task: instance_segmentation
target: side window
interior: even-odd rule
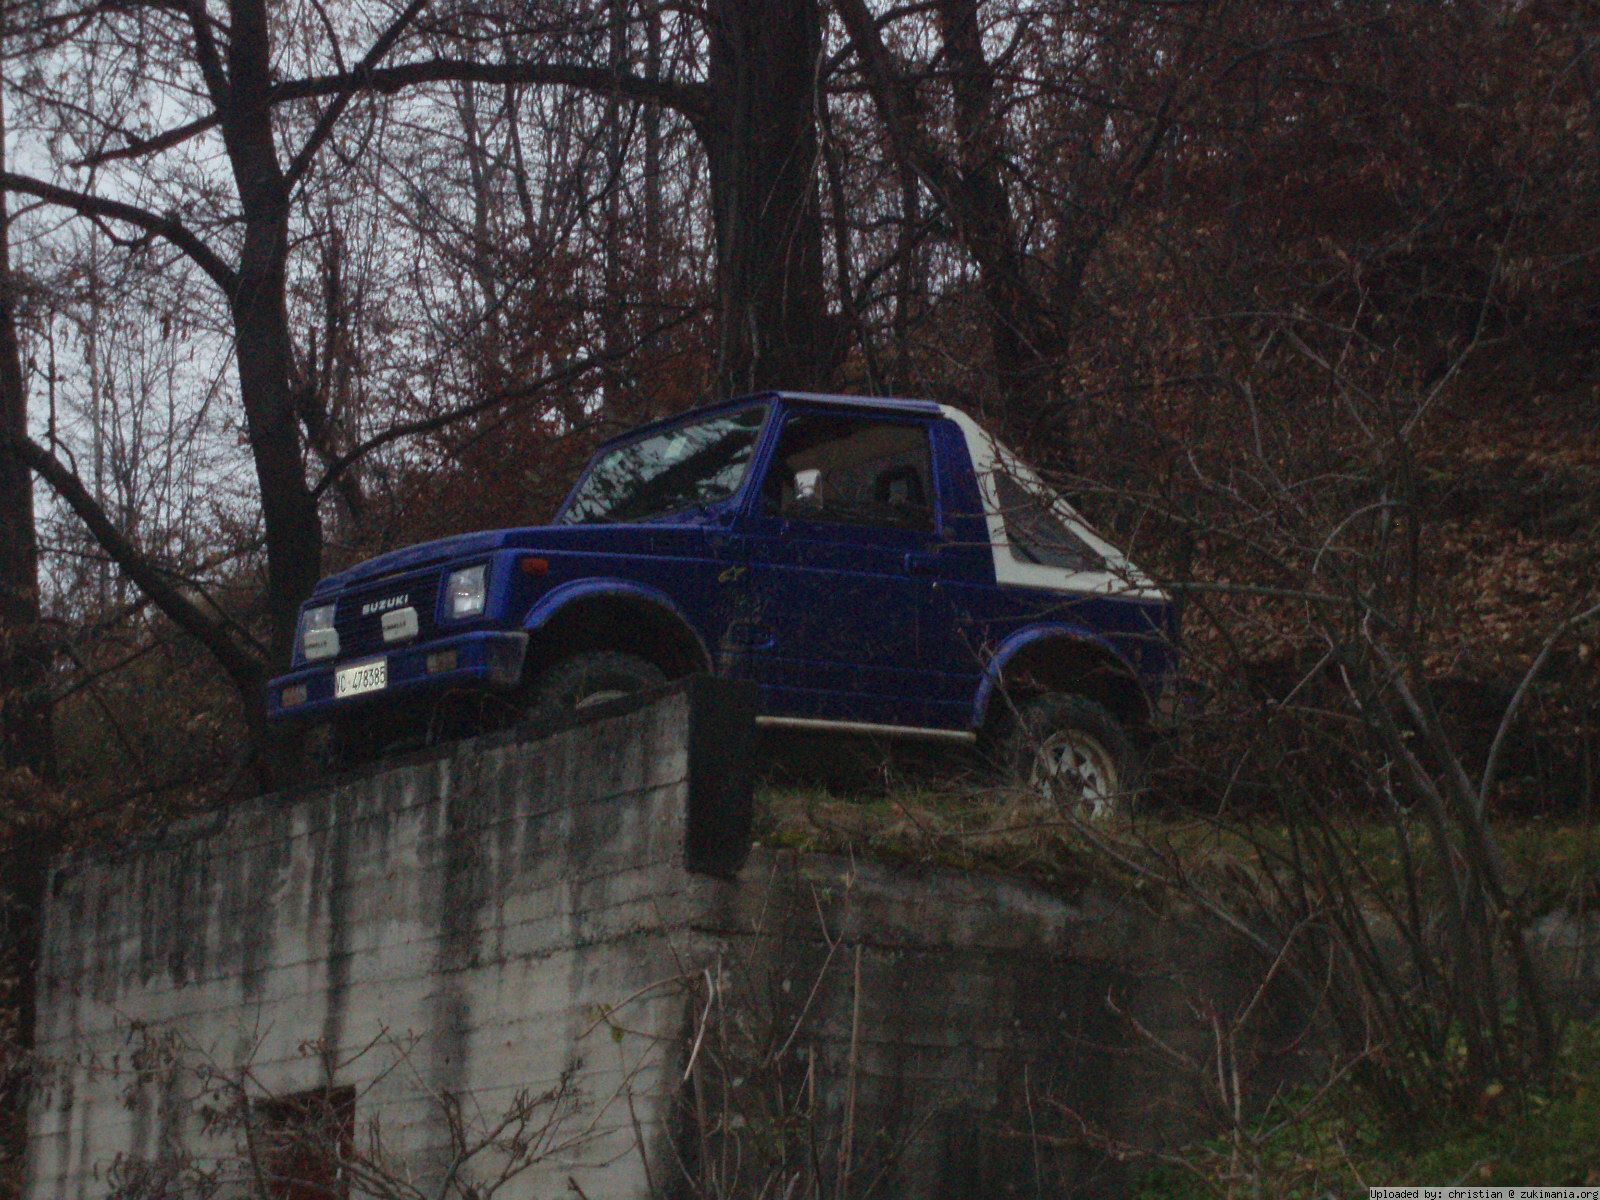
[[[902,529],[931,532],[934,525],[933,492],[928,430],[924,425],[817,414],[800,414],[786,420],[762,492],[762,510],[770,515],[801,521]]]
[[[1103,557],[1061,520],[1054,511],[1050,498],[1036,494],[998,465],[993,476],[1012,558],[1020,562],[1077,571],[1098,571],[1106,569]]]

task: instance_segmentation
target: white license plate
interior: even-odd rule
[[[342,698],[385,689],[387,685],[387,659],[379,660],[358,664],[339,670],[335,674],[335,698]]]

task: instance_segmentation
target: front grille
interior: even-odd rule
[[[435,616],[442,572],[433,570],[407,574],[364,586],[340,596],[336,601],[335,624],[339,637],[340,657],[345,658],[377,652],[385,648],[382,632],[382,617],[387,608],[363,614],[363,606],[405,597],[404,603],[388,606],[395,608],[409,606],[417,610],[418,634],[413,643],[429,641],[436,632]]]

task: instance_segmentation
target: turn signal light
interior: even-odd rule
[[[429,674],[438,674],[456,670],[458,663],[457,650],[452,649],[428,654],[425,661],[426,669]]]
[[[520,568],[523,573],[532,576],[542,576],[548,574],[549,564],[547,559],[539,557],[523,557],[520,562]]]
[[[281,707],[286,709],[298,706],[306,702],[308,692],[305,684],[287,686],[281,691],[280,701]]]

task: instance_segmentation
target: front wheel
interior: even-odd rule
[[[665,672],[647,660],[631,654],[608,651],[594,651],[575,654],[550,665],[532,683],[531,714],[537,719],[563,715],[661,686],[667,682]]]
[[[1135,741],[1120,721],[1103,706],[1084,697],[1057,693],[1042,693],[1020,704],[997,748],[999,763],[1008,783],[1031,791],[1080,817],[1096,820],[1131,811],[1142,789],[1142,761]]]

